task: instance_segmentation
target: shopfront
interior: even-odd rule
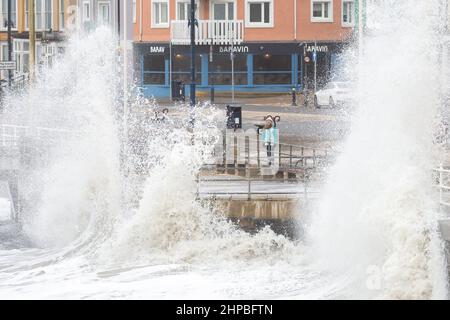
[[[196,82],[198,92],[208,92],[213,85],[216,91],[231,91],[234,77],[234,85],[236,92],[288,92],[294,87],[301,89],[305,83],[312,84],[315,80],[318,88],[327,83],[331,76],[331,72],[343,47],[342,43],[245,43],[235,46],[196,46]],[[138,79],[145,95],[159,97],[170,97],[170,81],[180,80],[186,84],[190,84],[190,67],[191,59],[189,46],[172,46],[165,44],[135,43],[135,56]],[[232,66],[231,57],[234,53],[234,66]],[[189,86],[186,86],[187,94],[189,94]]]

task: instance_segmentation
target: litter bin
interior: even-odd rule
[[[185,101],[185,86],[183,82],[181,81],[175,80],[177,81],[172,81],[172,100]]]
[[[242,107],[240,106],[233,106],[227,105],[227,129],[241,129],[242,127]]]

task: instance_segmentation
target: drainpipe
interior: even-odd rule
[[[293,0],[294,6],[294,11],[293,9],[294,13],[294,40],[297,41],[297,0]]]

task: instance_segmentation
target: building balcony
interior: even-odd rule
[[[198,20],[198,27],[196,27],[195,41],[196,45],[238,45],[242,43],[244,39],[244,24],[243,20]],[[184,20],[171,20],[171,42],[175,45],[190,45],[190,28],[188,25],[188,21]]]

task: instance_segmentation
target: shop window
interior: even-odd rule
[[[168,28],[169,26],[169,2],[166,0],[152,0],[152,8],[151,6],[152,12],[152,27],[155,28]]]
[[[247,85],[247,60],[246,55],[234,55],[234,71],[232,73],[232,68],[230,54],[218,54],[214,56],[212,63],[210,61],[209,80],[209,85],[232,85],[232,78],[234,72],[234,80],[235,85]]]
[[[165,85],[165,55],[145,55],[143,62],[143,85]]]
[[[292,80],[291,67],[291,55],[275,55],[266,54],[262,55],[254,55],[254,85],[280,84],[291,84]]]
[[[345,26],[350,26],[348,27],[354,26],[354,20],[355,8],[354,1],[352,0],[343,0],[342,5],[342,25]]]
[[[0,30],[7,30],[8,24],[8,0],[0,0],[0,20],[1,18],[0,26]],[[17,0],[11,0],[11,28],[13,29],[17,29]]]
[[[188,54],[175,54],[172,60],[172,80],[182,81],[186,84],[191,83],[191,75],[190,71],[191,65],[191,56]],[[199,84],[201,80],[201,56],[196,54],[195,65],[196,83]]]
[[[311,21],[314,22],[333,22],[333,0],[311,0]]]
[[[246,20],[246,27],[273,27],[274,23],[273,12],[274,0],[267,1],[259,0],[246,0],[246,8],[245,12]]]

